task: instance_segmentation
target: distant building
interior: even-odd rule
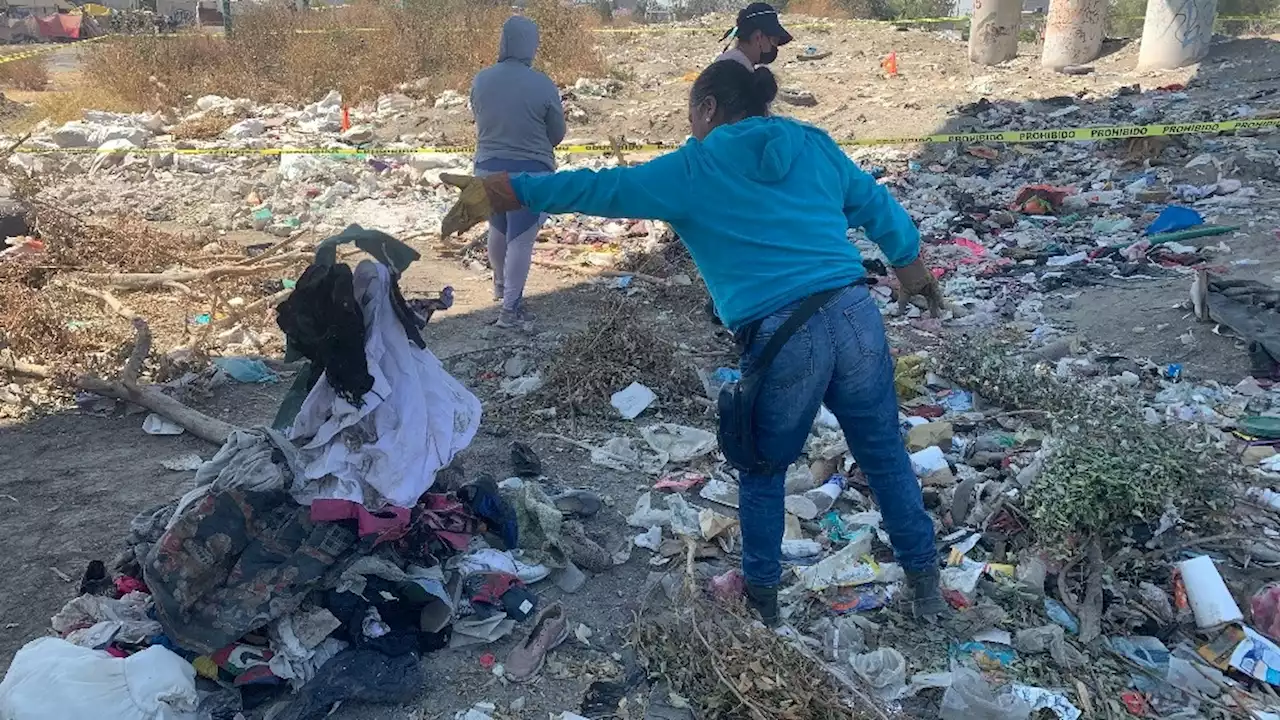
[[[1034,13],[1047,13],[1049,6],[1049,0],[1023,0],[1023,14]],[[952,13],[953,17],[965,17],[972,14],[973,6],[973,0],[956,0]]]

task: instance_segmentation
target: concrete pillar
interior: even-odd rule
[[[1217,8],[1217,0],[1148,0],[1138,62],[1139,69],[1171,69],[1198,62],[1207,54],[1212,37]]]
[[[1099,56],[1104,37],[1107,0],[1052,0],[1046,21],[1041,66],[1056,70],[1069,66],[1087,64]]]
[[[1015,58],[1017,54],[1022,4],[1022,0],[973,0],[973,8],[970,20],[969,57],[972,62],[982,65],[995,65]]]

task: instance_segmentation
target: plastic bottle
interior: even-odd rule
[[[812,502],[817,510],[816,516],[824,513],[830,509],[843,491],[847,482],[841,474],[834,474],[821,486],[805,492],[804,496]]]

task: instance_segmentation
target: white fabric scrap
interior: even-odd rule
[[[115,636],[126,643],[141,643],[149,638],[164,633],[160,623],[148,617],[148,613],[152,606],[152,599],[149,594],[134,590],[118,599],[86,594],[68,601],[58,613],[51,618],[51,628],[62,635],[68,635],[78,630],[91,629],[101,622],[112,622],[121,624]],[[91,633],[81,633],[75,637],[82,642],[93,642]]]
[[[478,428],[482,409],[479,399],[448,373],[432,352],[411,344],[391,305],[389,269],[380,263],[365,259],[354,270],[353,287],[364,314],[366,333],[366,361],[375,383],[358,408],[341,398],[323,375],[304,401],[288,437],[302,443],[300,454],[305,478],[312,481],[293,497],[306,505],[318,498],[335,498],[361,503],[381,497],[396,507],[412,507],[433,484],[436,473],[471,443]]]

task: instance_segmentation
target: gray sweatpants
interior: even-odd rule
[[[502,309],[509,313],[516,313],[520,311],[524,289],[530,270],[534,245],[539,230],[548,216],[523,208],[517,211],[493,214],[489,220],[488,243],[488,256],[494,279],[494,298],[502,300]],[[492,174],[477,169],[477,176]],[[531,175],[544,175],[549,173],[525,173]]]

